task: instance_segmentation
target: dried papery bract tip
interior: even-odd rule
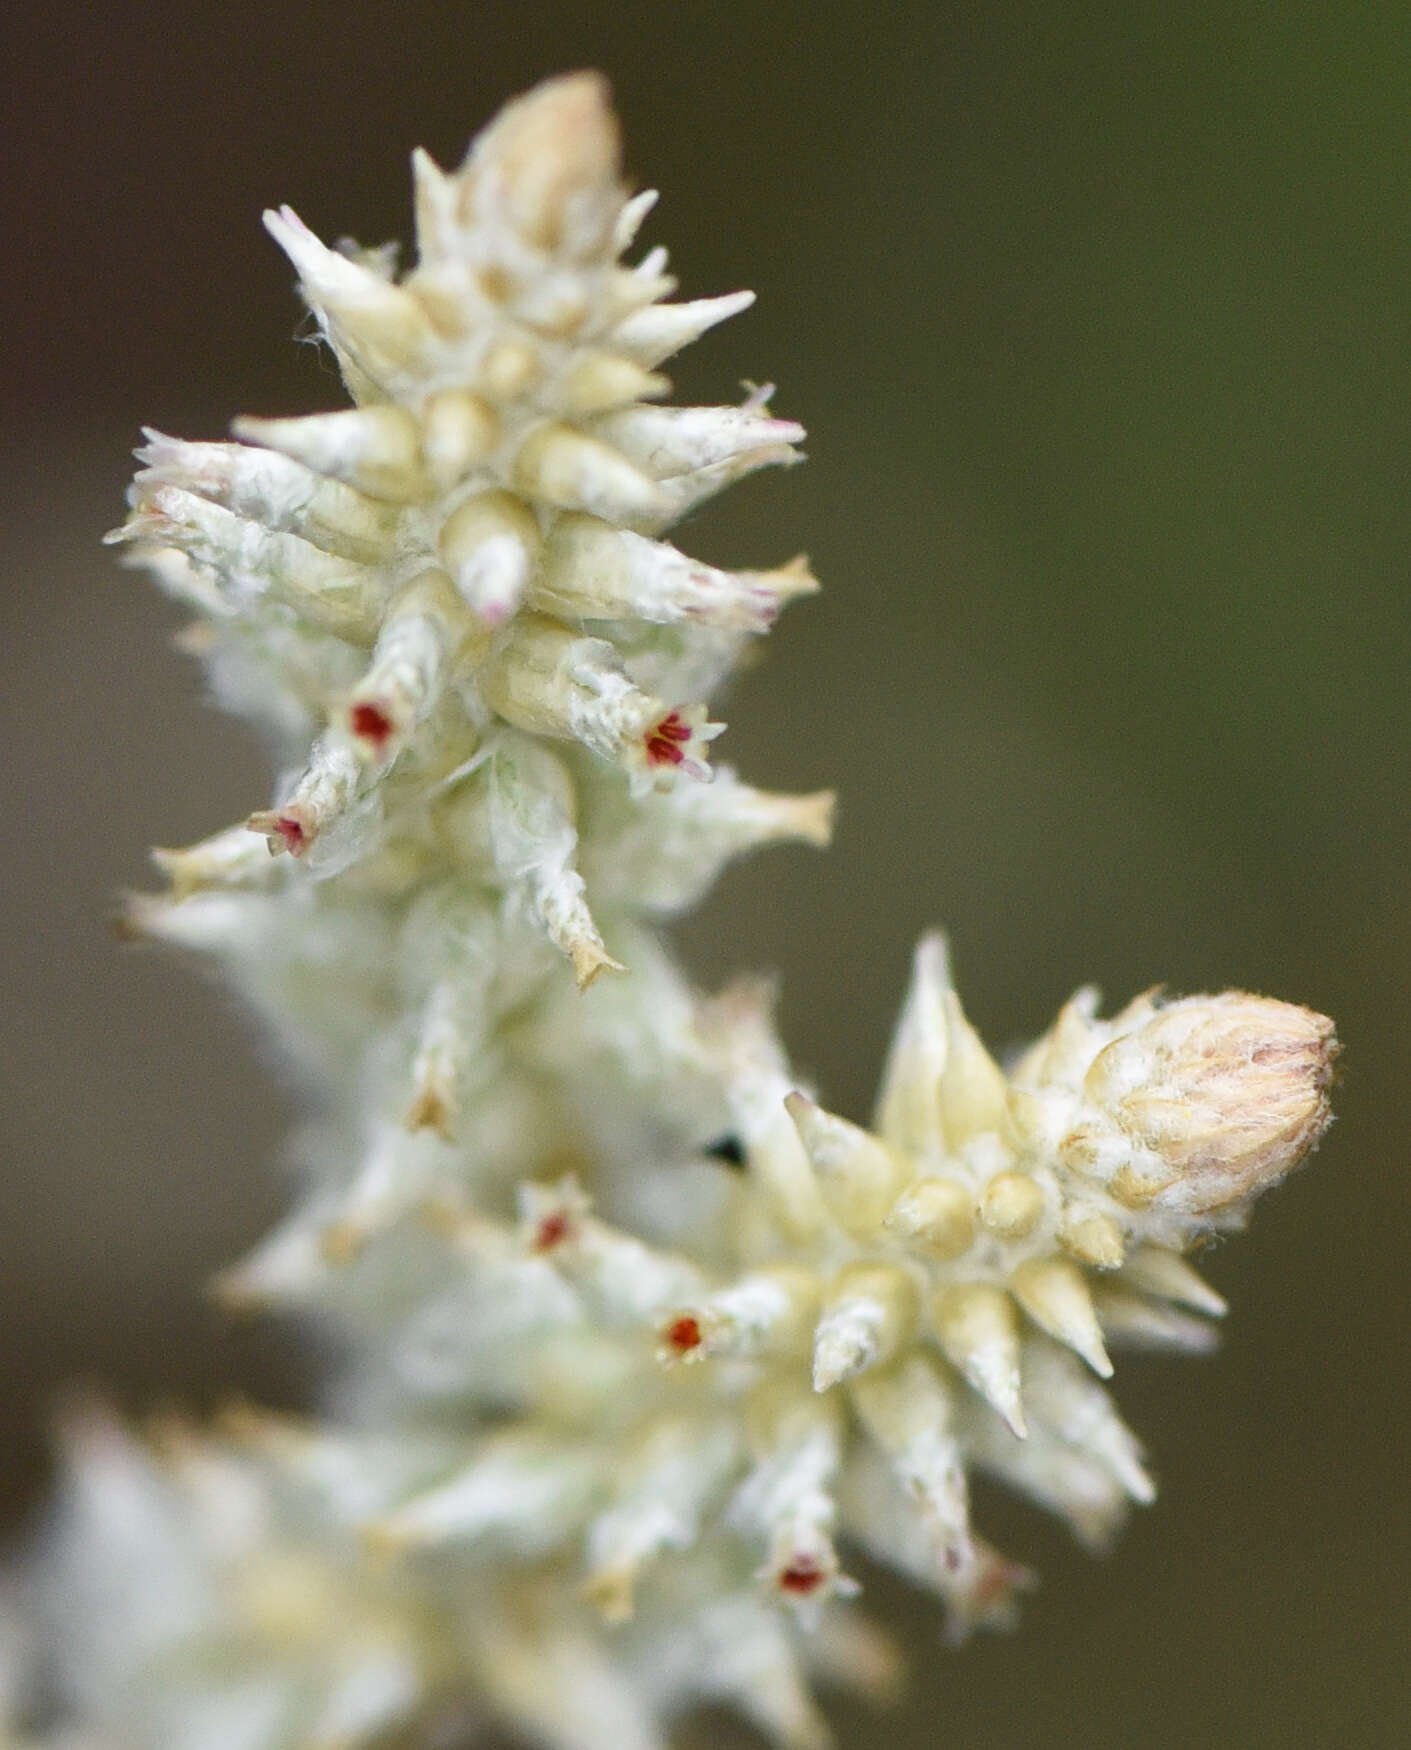
[[[836,808],[836,791],[826,790],[788,798],[788,808],[781,807],[781,814],[796,837],[805,843],[818,848],[828,848],[833,836]]]
[[[152,862],[169,883],[169,896],[172,903],[178,904],[201,892],[213,889],[232,889],[265,885],[270,874],[268,860],[256,839],[242,825],[221,831],[198,843],[180,848],[154,847],[149,854]]]
[[[1170,1177],[1152,1192],[1152,1207],[1197,1216],[1226,1212],[1235,1214],[1297,1165],[1319,1141],[1331,1119],[1329,1092],[1338,1045],[1330,1018],[1296,1005],[1238,992],[1184,998],[1160,1009],[1134,1031],[1120,1036],[1099,1053],[1085,1076],[1084,1091],[1137,1144],[1164,1165]]]
[[[822,587],[812,572],[807,554],[800,553],[768,574],[781,603],[791,600],[817,594]]]
[[[440,1081],[429,1081],[417,1089],[411,1102],[403,1116],[403,1128],[413,1133],[429,1130],[446,1142],[455,1142],[455,1120],[458,1108],[453,1093]]]
[[[977,1539],[971,1571],[966,1584],[951,1600],[945,1631],[945,1641],[952,1646],[963,1645],[976,1628],[1011,1629],[1017,1620],[1016,1610],[1018,1595],[1034,1590],[1038,1577],[1030,1570]]]
[[[592,937],[573,942],[569,954],[576,985],[580,991],[586,991],[603,972],[625,974],[629,969],[609,954],[600,941]]]

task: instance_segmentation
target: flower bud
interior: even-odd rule
[[[529,246],[584,259],[605,245],[624,200],[617,181],[620,149],[617,122],[610,108],[607,82],[597,73],[574,73],[547,82],[508,106],[482,136],[468,163],[478,177],[466,180],[466,187],[500,215]]]
[[[1281,1178],[1316,1145],[1331,1119],[1328,1092],[1337,1047],[1332,1021],[1310,1009],[1236,992],[1182,999],[1161,1009],[1136,1030],[1117,1037],[1098,1054],[1084,1077],[1083,1092],[1138,1148],[1140,1155],[1125,1182],[1120,1170],[1111,1189],[1124,1201],[1150,1200],[1158,1209],[1193,1215],[1236,1210]]]

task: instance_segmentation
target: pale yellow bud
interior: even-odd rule
[[[445,491],[462,479],[472,467],[484,461],[493,451],[499,440],[499,423],[494,412],[480,397],[462,389],[447,389],[430,396],[423,410],[422,450],[427,468],[437,487]]]
[[[939,1259],[954,1259],[968,1249],[974,1237],[974,1211],[972,1194],[965,1186],[952,1179],[936,1177],[922,1179],[905,1191],[886,1219],[886,1227],[903,1239],[917,1243]]]
[[[605,351],[593,351],[585,354],[566,376],[563,387],[565,403],[570,411],[578,415],[597,413],[669,392],[670,384],[666,378],[618,354]]]
[[[500,401],[513,401],[528,392],[542,376],[543,362],[539,353],[525,341],[508,336],[492,344],[484,359],[480,374],[480,384],[491,398]]]
[[[514,481],[527,495],[561,509],[586,511],[610,521],[635,522],[660,512],[664,507],[656,482],[636,467],[616,449],[561,422],[547,422],[534,429],[519,451],[514,464]]]
[[[980,1220],[989,1231],[1006,1240],[1020,1239],[1032,1232],[1043,1212],[1045,1199],[1041,1187],[1027,1174],[1007,1172],[996,1175],[986,1187],[979,1205]]]
[[[497,625],[516,610],[537,559],[541,538],[537,520],[522,499],[501,489],[477,494],[461,503],[444,524],[439,539],[440,554],[462,596],[487,625]]]
[[[1121,1228],[1112,1217],[1100,1214],[1072,1219],[1065,1224],[1059,1235],[1063,1248],[1078,1261],[1097,1269],[1116,1269],[1122,1264],[1125,1252],[1125,1241]]]

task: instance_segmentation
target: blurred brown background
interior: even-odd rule
[[[289,272],[258,226],[261,206],[287,199],[324,236],[407,233],[407,151],[421,142],[447,163],[503,99],[547,72],[595,63],[616,81],[635,176],[664,190],[646,238],[668,242],[688,295],[754,285],[760,305],[678,362],[682,394],[721,401],[765,374],[814,434],[806,470],[744,486],[687,532],[689,549],[728,565],[810,551],[827,593],[791,614],[732,703],[728,756],[762,784],[840,787],[841,835],[830,857],[780,853],[732,876],[685,937],[696,967],[777,966],[794,1050],[841,1110],[864,1114],[916,932],[946,922],[972,1015],[996,1044],[1031,1035],[1082,980],[1120,1000],[1159,978],[1184,991],[1235,984],[1301,999],[1337,1015],[1347,1044],[1339,1123],[1321,1154],[1208,1269],[1235,1305],[1225,1351],[1207,1363],[1127,1362],[1121,1402],[1151,1446],[1164,1493],[1106,1563],[1089,1562],[1035,1514],[986,1492],[986,1529],[1044,1574],[1018,1637],[943,1654],[929,1613],[914,1612],[912,1700],[886,1722],[842,1713],[845,1746],[1393,1746],[1409,1742],[1406,1292],[1409,918],[1407,410],[1411,397],[1411,12],[1357,5],[818,4],[142,5],[20,7],[8,113],[3,650],[6,995],[0,1068],[9,1199],[0,1234],[7,1498],[16,1517],[41,1489],[44,1402],[64,1379],[105,1378],[136,1406],[167,1392],[205,1403],[233,1384],[284,1400],[304,1389],[279,1333],[232,1331],[201,1302],[202,1277],[248,1244],[281,1204],[271,1157],[285,1117],[277,1080],[231,1005],[170,962],[117,949],[102,927],[114,891],[146,880],[145,845],[187,843],[264,799],[264,761],[241,729],[203,708],[191,670],[164,647],[171,614],[95,545],[117,518],[138,422],[214,437],[234,411],[286,413],[336,404],[329,366],[302,346]]]

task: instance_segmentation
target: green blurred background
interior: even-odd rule
[[[1132,1359],[1120,1371],[1123,1409],[1150,1443],[1164,1495],[1097,1564],[1031,1511],[984,1491],[981,1522],[1044,1575],[1018,1636],[943,1653],[930,1611],[906,1607],[916,1678],[900,1713],[839,1712],[845,1747],[1393,1746],[1409,1743],[1406,1311],[1408,920],[1408,401],[1411,397],[1411,11],[1373,5],[713,4],[73,5],[13,10],[3,327],[7,341],[0,697],[8,971],[0,1093],[10,1197],[0,1236],[5,1331],[0,1376],[12,1523],[42,1488],[44,1402],[64,1379],[104,1378],[134,1407],[168,1394],[207,1404],[234,1385],[286,1402],[305,1382],[279,1332],[232,1330],[201,1301],[203,1276],[251,1242],[282,1202],[272,1158],[286,1116],[277,1078],[230,1004],[160,957],[120,952],[101,927],[116,889],[145,882],[144,846],[193,840],[265,799],[264,761],[240,728],[204,709],[190,669],[164,646],[172,615],[95,544],[117,518],[137,423],[215,437],[235,410],[283,414],[336,404],[328,364],[301,346],[289,272],[258,226],[261,206],[288,199],[318,232],[376,241],[408,231],[407,151],[419,142],[448,163],[503,99],[548,72],[593,63],[615,80],[635,178],[664,190],[645,237],[667,242],[688,294],[755,286],[760,305],[678,362],[683,395],[726,401],[742,376],[779,382],[778,408],[812,430],[808,468],[746,485],[694,523],[683,544],[725,565],[811,553],[826,594],[792,611],[731,703],[727,756],[761,784],[840,788],[840,838],[830,856],[781,852],[731,876],[684,940],[703,977],[761,964],[784,974],[787,1036],[837,1108],[864,1115],[916,932],[946,923],[973,1018],[997,1045],[1035,1033],[1076,984],[1095,979],[1115,1002],[1158,979],[1184,991],[1235,984],[1306,1001],[1340,1018],[1346,1050],[1339,1123],[1319,1156],[1208,1269],[1236,1307],[1223,1353],[1199,1364]],[[743,1743],[733,1725],[710,1721],[701,1742]]]

